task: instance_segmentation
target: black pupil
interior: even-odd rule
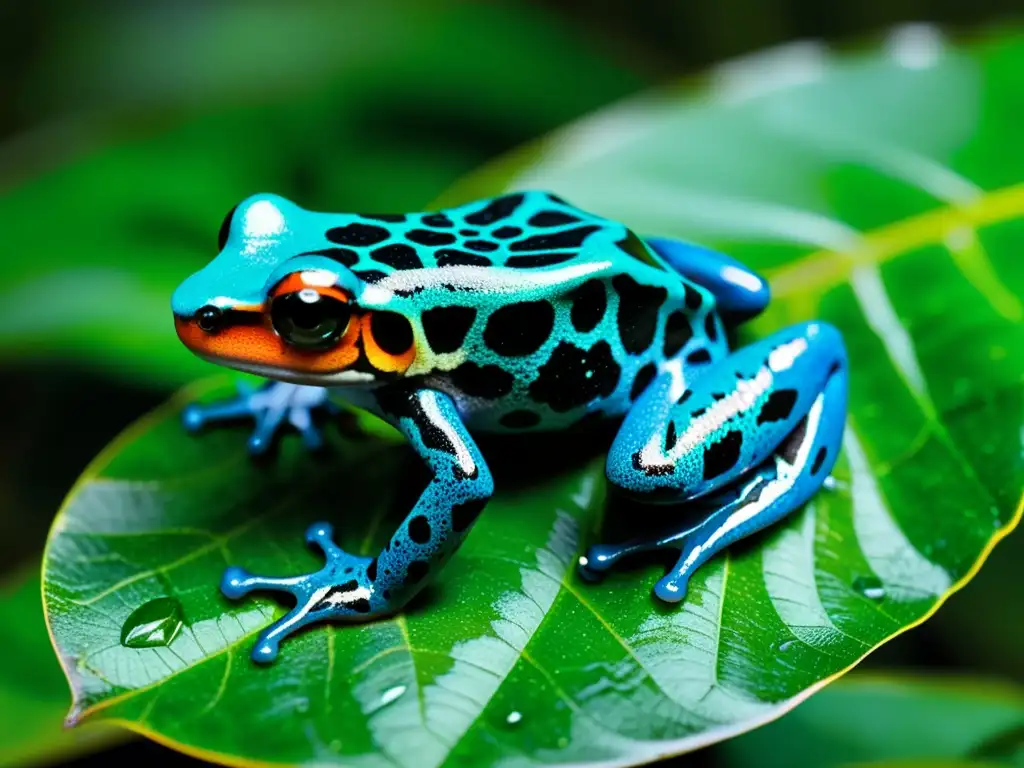
[[[311,348],[322,348],[331,346],[345,331],[351,314],[349,306],[344,302],[328,297],[322,296],[313,290],[309,289],[294,293],[286,294],[275,299],[271,309],[271,317],[274,327],[285,341],[298,347]]]
[[[197,321],[200,328],[205,331],[210,332],[215,331],[221,319],[222,313],[217,307],[208,306],[201,309],[197,314]]]

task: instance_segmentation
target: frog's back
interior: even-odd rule
[[[661,271],[666,268],[624,225],[578,209],[555,195],[540,191],[523,191],[437,211],[404,214],[348,215],[348,223],[338,227],[337,219],[326,235],[333,243],[350,249],[348,256],[335,249],[334,258],[341,256],[352,270],[366,282],[375,283],[398,272],[447,267],[488,267],[529,270],[550,266],[599,262],[606,267],[634,269],[638,260]],[[388,283],[402,283],[397,277]]]
[[[379,271],[379,251],[369,252],[378,265],[353,265],[353,270],[372,285],[380,290],[382,306],[412,318],[419,342],[417,359],[408,373],[452,395],[472,431],[525,431],[561,429],[593,414],[621,415],[645,385],[693,334],[690,320],[694,290],[623,224],[588,213],[545,191],[524,191],[441,211],[395,216],[390,224],[403,243],[417,243],[415,253],[396,247],[410,260]],[[704,312],[713,312],[713,300],[707,295]],[[362,299],[368,303],[376,291],[371,287]]]

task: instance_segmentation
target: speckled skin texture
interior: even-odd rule
[[[374,558],[351,556],[334,546],[328,524],[313,525],[308,538],[325,552],[326,566],[318,573],[282,579],[256,576],[229,567],[221,584],[225,595],[236,599],[253,589],[280,589],[296,595],[297,607],[262,635],[252,655],[260,662],[275,659],[281,639],[303,625],[323,620],[364,621],[400,610],[455,552],[493,492],[493,480],[472,434],[563,430],[584,420],[625,417],[608,453],[607,476],[616,489],[651,502],[699,505],[706,515],[700,524],[662,536],[612,545],[594,545],[580,560],[580,574],[594,580],[625,554],[660,547],[680,549],[679,563],[654,588],[661,600],[679,601],[694,570],[730,543],[771,524],[804,503],[827,479],[841,444],[846,405],[846,356],[840,333],[823,322],[797,325],[731,353],[724,330],[759,313],[768,301],[768,287],[760,277],[723,254],[677,241],[638,237],[623,225],[580,210],[548,192],[526,190],[440,212],[366,215],[316,213],[274,195],[253,195],[230,212],[221,230],[220,253],[208,266],[182,283],[172,301],[178,335],[198,355],[273,379],[264,390],[243,393],[230,402],[187,409],[184,422],[191,430],[247,414],[257,423],[249,444],[254,453],[264,452],[283,423],[296,427],[311,448],[322,441],[311,414],[333,408],[329,394],[377,414],[398,428],[429,467],[434,478],[384,549]]]

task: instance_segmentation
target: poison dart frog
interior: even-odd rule
[[[227,568],[219,588],[231,600],[258,589],[291,593],[296,607],[262,633],[251,654],[257,662],[272,662],[282,639],[305,625],[326,620],[360,622],[395,614],[429,582],[462,544],[494,491],[494,481],[473,434],[561,431],[585,419],[621,419],[605,461],[611,487],[635,499],[699,508],[700,518],[669,533],[620,543],[594,543],[578,561],[582,577],[595,580],[627,554],[660,548],[679,549],[678,563],[653,586],[656,597],[670,603],[682,600],[693,572],[730,544],[785,517],[825,485],[842,443],[847,401],[847,358],[841,334],[827,322],[800,322],[740,349],[730,350],[725,331],[761,313],[770,299],[767,281],[729,256],[695,244],[664,238],[641,238],[621,223],[585,211],[548,192],[528,189],[443,210],[398,214],[356,215],[309,211],[278,195],[254,194],[229,211],[220,229],[218,256],[179,286],[171,299],[176,331],[186,347],[204,359],[271,379],[264,386],[219,403],[188,406],[182,418],[189,431],[241,417],[255,420],[248,450],[261,455],[286,424],[296,429],[310,449],[324,444],[317,412],[335,412],[338,400],[368,411],[396,427],[433,473],[429,484],[382,550],[370,558],[342,551],[327,522],[312,525],[305,536],[326,556],[323,569],[303,576],[255,576],[236,566]]]

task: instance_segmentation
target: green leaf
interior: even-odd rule
[[[717,747],[727,767],[789,768],[797,764],[806,768],[829,768],[854,764],[904,765],[908,760],[934,766],[941,761],[989,761],[997,765],[1024,759],[1024,689],[1004,682],[968,679],[915,676],[880,676],[854,674],[827,688],[779,720]]]
[[[125,95],[99,114],[47,128],[7,149],[19,165],[3,169],[8,188],[0,198],[0,217],[5,223],[4,258],[0,260],[0,355],[80,361],[116,375],[176,387],[215,370],[186,351],[175,338],[168,301],[176,285],[215,256],[217,231],[227,210],[256,191],[281,193],[312,209],[380,211],[414,209],[488,157],[636,88],[638,77],[593,52],[577,34],[540,13],[516,7],[439,3],[427,9],[406,2],[334,3],[297,1],[255,9],[251,3],[211,4],[205,11],[176,12],[162,23],[130,8],[112,29],[102,26],[98,40],[78,39],[60,54],[61,72],[73,73],[86,92],[109,85]],[[139,48],[160,52],[156,58],[138,56]],[[274,46],[251,45],[269,37],[273,28]]]
[[[894,636],[924,620],[975,574],[991,549],[1021,518],[1024,334],[1020,334],[1024,236],[1024,147],[1016,138],[1024,84],[1024,38],[1005,35],[955,47],[927,27],[899,29],[873,54],[839,56],[809,44],[715,70],[699,88],[672,88],[623,103],[490,166],[448,195],[448,202],[525,186],[550,187],[583,207],[627,220],[645,234],[678,235],[722,247],[773,276],[773,308],[746,332],[761,334],[815,316],[837,324],[846,337],[852,368],[849,428],[833,491],[821,493],[797,515],[701,568],[683,605],[669,609],[651,602],[658,564],[616,573],[597,586],[579,582],[571,563],[600,533],[601,463],[511,492],[512,471],[498,477],[500,493],[424,603],[396,621],[310,632],[290,642],[276,666],[255,669],[246,656],[255,633],[281,611],[274,602],[226,603],[215,590],[227,562],[270,573],[299,573],[317,565],[297,544],[308,521],[333,518],[349,547],[368,549],[390,526],[379,515],[401,483],[391,456],[410,453],[390,440],[339,445],[337,465],[315,468],[293,441],[274,468],[257,471],[244,460],[243,431],[186,439],[174,419],[187,393],[131,430],[85,474],[53,528],[45,569],[46,609],[74,691],[77,717],[113,719],[208,760],[413,765],[637,764],[720,741],[778,718]],[[141,606],[163,597],[180,601],[184,623],[167,648],[125,648],[119,643],[124,622]],[[550,448],[548,439],[506,458],[512,468]]]
[[[63,723],[68,704],[68,690],[48,639],[40,598],[39,561],[7,578],[0,588],[0,612],[6,619],[4,652],[0,659],[0,745],[0,766],[38,766],[63,762],[72,757],[100,750],[127,737],[129,732],[101,723],[89,724],[81,730],[65,730]]]

